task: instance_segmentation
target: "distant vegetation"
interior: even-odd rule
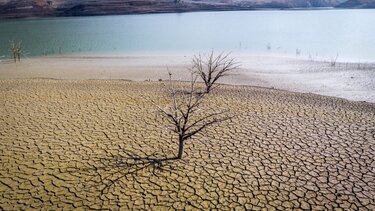
[[[10,45],[9,47],[12,57],[15,63],[16,61],[20,62],[21,56],[23,53],[23,48],[22,41],[10,41]]]
[[[339,56],[339,54],[337,54],[336,57],[332,58],[331,59],[330,63],[331,67],[335,67],[337,62],[337,60]]]

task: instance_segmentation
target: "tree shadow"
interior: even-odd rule
[[[94,194],[101,202],[101,208],[103,208],[105,202],[109,197],[105,196],[114,192],[114,189],[119,188],[123,189],[129,185],[129,183],[139,183],[145,177],[167,178],[173,171],[179,171],[182,165],[178,165],[177,162],[186,162],[174,156],[170,156],[170,157],[156,153],[149,155],[142,156],[129,152],[125,152],[124,155],[118,155],[101,158],[90,159],[89,166],[81,167],[70,167],[64,172],[75,177],[80,177],[79,180],[80,190],[87,193],[96,193]]]

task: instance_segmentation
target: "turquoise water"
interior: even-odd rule
[[[48,54],[93,53],[179,53],[208,51],[212,49],[219,51],[230,51],[247,53],[295,55],[298,48],[300,52],[300,56],[305,58],[310,57],[327,59],[335,57],[338,53],[340,59],[347,59],[357,61],[375,60],[375,10],[305,10],[301,11],[245,11],[223,12],[207,12],[160,14],[110,16],[58,18],[19,20],[0,20],[0,56],[9,57],[8,46],[9,40],[22,40],[28,57]]]

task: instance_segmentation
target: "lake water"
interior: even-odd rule
[[[296,51],[300,51],[300,58],[327,59],[334,58],[338,54],[339,60],[362,61],[375,61],[375,10],[303,10],[299,11],[244,11],[222,12],[207,12],[159,14],[109,16],[56,18],[20,20],[0,20],[0,55],[9,57],[8,46],[9,40],[22,40],[28,57],[48,54],[93,53],[165,53],[206,52],[212,49],[216,51],[230,51],[238,53],[296,55]]]

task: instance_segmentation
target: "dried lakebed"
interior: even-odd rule
[[[5,210],[78,208],[91,209],[210,209],[302,209],[311,209],[315,210],[339,208],[347,210],[374,210],[375,180],[375,105],[321,96],[242,86],[223,86],[215,91],[208,100],[209,105],[230,109],[237,117],[215,127],[187,142],[183,160],[168,161],[161,163],[156,160],[176,155],[177,145],[163,126],[164,122],[155,117],[154,108],[150,102],[140,97],[153,98],[161,94],[158,82],[133,82],[117,80],[36,80],[1,80],[0,86],[0,208]],[[147,157],[154,160],[136,159]]]

